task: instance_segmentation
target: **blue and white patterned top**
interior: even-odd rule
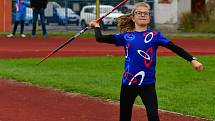
[[[125,52],[125,71],[122,78],[122,84],[125,85],[145,85],[155,83],[156,80],[155,75],[156,58],[156,54],[158,46],[162,45],[166,45],[166,44],[171,41],[165,37],[158,31],[147,30],[143,32],[128,32],[120,34],[115,34],[115,44],[118,46],[124,46]]]

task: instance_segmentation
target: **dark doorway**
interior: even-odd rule
[[[205,7],[205,0],[192,0],[192,4],[191,2],[192,6],[192,13],[198,13],[196,14],[203,12]]]

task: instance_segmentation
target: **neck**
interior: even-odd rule
[[[147,25],[145,26],[141,26],[135,25],[135,27],[134,31],[140,32],[148,30],[147,29]]]

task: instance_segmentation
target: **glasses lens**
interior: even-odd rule
[[[138,16],[149,16],[149,12],[144,12],[138,11],[134,13]]]

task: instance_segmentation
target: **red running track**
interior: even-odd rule
[[[30,38],[7,38],[1,37],[0,40],[0,58],[16,58],[37,57],[44,57],[57,47],[68,39],[69,38],[63,37],[54,37],[46,38],[40,37]],[[75,56],[106,56],[111,55],[115,56],[124,55],[124,49],[121,47],[117,47],[113,45],[100,43],[97,43],[94,38],[80,38],[73,41],[64,48],[60,50],[60,51],[53,55],[54,57]],[[177,39],[179,40],[174,39],[173,42],[182,47],[194,55],[215,55],[215,49],[214,47],[215,43],[215,39]],[[174,55],[172,52],[167,49],[160,47],[158,50],[158,55]]]
[[[57,90],[50,89],[33,86],[28,84],[18,83],[14,81],[4,80],[0,80],[0,121],[118,121],[119,113],[119,104],[115,102],[112,102],[96,98],[89,97],[76,94],[67,93]],[[39,57],[43,57],[47,55],[50,51],[54,49],[62,43],[66,41],[67,38],[63,37],[41,38],[6,38],[0,37],[0,58],[16,58]],[[119,56],[123,55],[123,48],[119,47],[116,47],[112,45],[96,43],[94,39],[90,38],[91,39],[78,39],[73,42],[54,55],[55,57],[74,56],[105,56],[110,55]],[[215,50],[213,47],[215,44],[215,40],[211,39],[188,39],[186,40],[182,39],[180,40],[174,40],[172,41],[181,46],[190,52],[195,55],[215,55]],[[194,117],[180,115],[178,114],[159,111],[161,121],[205,121],[207,120]],[[145,109],[141,106],[135,106],[133,110],[133,116],[132,121],[147,121]],[[160,48],[157,55],[174,55],[168,50],[164,48]]]

